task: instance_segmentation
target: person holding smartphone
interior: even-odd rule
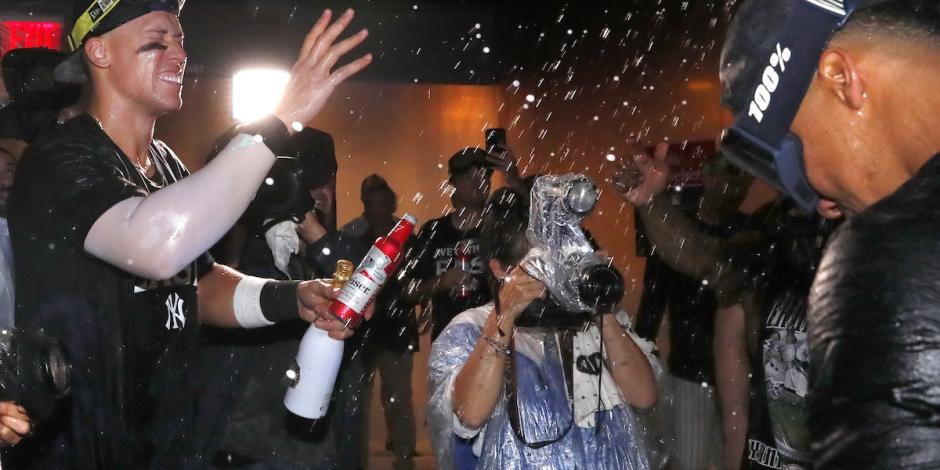
[[[454,190],[451,199],[454,211],[440,218],[431,220],[423,226],[408,253],[406,297],[411,303],[426,305],[425,312],[431,311],[432,342],[453,318],[462,311],[485,304],[491,298],[484,286],[483,261],[479,256],[479,229],[491,187],[491,178],[494,171],[502,173],[508,186],[521,193],[525,193],[515,154],[505,141],[505,130],[488,128],[486,135],[487,149],[468,147],[454,154],[448,161],[449,182]]]

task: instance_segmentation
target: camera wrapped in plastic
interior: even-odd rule
[[[523,326],[566,324],[571,323],[574,327],[594,315],[613,311],[624,295],[624,281],[622,275],[611,265],[611,261],[598,254],[581,225],[584,218],[592,212],[600,195],[595,184],[582,174],[559,175],[542,176],[536,180],[531,191],[530,216],[526,236],[531,248],[520,265],[530,275],[546,285],[551,295],[547,300],[534,302],[517,323]]]

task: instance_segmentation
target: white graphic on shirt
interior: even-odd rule
[[[172,330],[181,329],[185,327],[186,320],[183,300],[176,292],[168,296],[165,304],[167,308],[167,320],[165,326],[167,330]]]
[[[827,10],[837,14],[844,17],[847,13],[845,9],[844,0],[806,0],[806,2]]]

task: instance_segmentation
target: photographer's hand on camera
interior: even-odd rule
[[[306,124],[318,114],[336,87],[346,79],[366,67],[372,60],[371,54],[367,54],[347,64],[332,70],[338,61],[347,53],[359,45],[367,38],[368,32],[364,29],[353,35],[334,44],[334,42],[350,23],[354,15],[353,10],[347,9],[335,23],[330,24],[332,12],[326,9],[306,37],[297,60],[292,69],[291,78],[287,85],[284,96],[272,114],[284,122],[294,133],[294,123]]]
[[[329,307],[339,295],[340,290],[335,288],[331,282],[324,280],[304,281],[298,285],[297,292],[298,308],[300,317],[320,329],[328,332],[331,338],[339,340],[347,339],[353,335],[354,331],[346,326],[329,312]],[[370,320],[374,311],[374,305],[369,305],[363,313],[364,320]]]
[[[501,332],[508,334],[512,329],[515,321],[532,302],[545,296],[547,291],[546,287],[543,283],[528,275],[523,269],[512,268],[505,275],[497,297],[498,307],[496,311]]]
[[[497,268],[495,260],[491,262],[495,276],[503,278],[494,307],[481,331],[481,335],[472,353],[455,380],[453,396],[453,408],[463,425],[472,429],[479,429],[487,422],[503,391],[503,379],[506,362],[510,354],[515,320],[534,300],[544,297],[547,291],[545,285],[530,276],[522,269],[510,269],[508,273]]]
[[[25,409],[13,402],[0,402],[0,445],[5,446],[10,446],[15,445],[20,442],[22,438],[30,434],[31,430],[31,425]]]

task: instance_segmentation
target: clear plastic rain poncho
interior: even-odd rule
[[[467,455],[471,450],[479,459],[476,469],[568,469],[641,470],[659,467],[659,454],[651,453],[647,444],[651,439],[646,424],[627,403],[606,367],[601,368],[600,392],[597,375],[582,374],[575,368],[573,376],[574,404],[570,404],[560,352],[557,331],[543,328],[518,328],[514,336],[517,398],[521,431],[528,442],[560,440],[539,449],[529,448],[515,436],[510,424],[507,398],[504,392],[486,425],[480,429],[469,429],[461,423],[452,408],[452,396],[455,380],[476,345],[487,317],[494,306],[490,304],[463,312],[452,321],[433,344],[429,362],[429,391],[428,422],[440,469],[455,468],[455,454]],[[573,351],[576,356],[589,357],[600,350],[600,331],[593,325],[585,332],[576,333]],[[633,336],[647,355],[658,379],[663,369],[652,355],[652,344]],[[622,310],[616,318],[629,331],[629,317]]]

